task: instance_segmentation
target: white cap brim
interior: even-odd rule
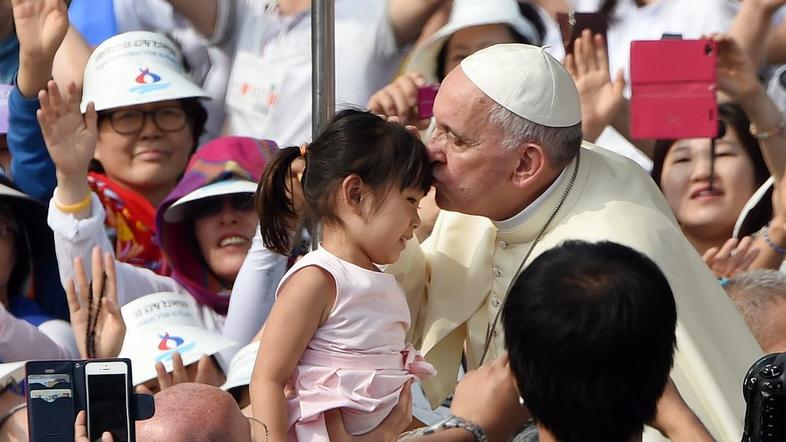
[[[180,222],[187,218],[187,205],[192,202],[207,198],[226,195],[244,193],[255,193],[257,189],[257,183],[251,181],[241,180],[225,180],[216,182],[200,188],[182,197],[172,204],[164,213],[164,220],[169,223]]]
[[[94,102],[96,111],[163,101],[191,98],[210,99],[209,95],[192,81],[182,69],[179,50],[171,41],[161,34],[142,31],[136,31],[119,34],[101,43],[93,52],[88,60],[84,73],[82,101],[80,107],[82,114],[86,111],[89,102]]]
[[[185,366],[195,363],[203,356],[211,356],[224,349],[234,345],[234,342],[218,334],[200,327],[178,326],[168,326],[161,324],[156,326],[134,331],[133,335],[127,335],[119,356],[129,358],[132,362],[133,384],[138,385],[156,378],[155,366],[156,362],[162,362],[168,373],[172,371],[172,357],[175,352],[179,353]],[[183,339],[181,343],[165,350],[160,350],[158,346],[166,334],[171,338]]]
[[[172,357],[175,352],[179,352],[185,366],[196,362],[204,355],[210,356],[226,348],[235,345],[234,341],[224,337],[215,331],[205,329],[200,318],[201,308],[191,296],[181,293],[163,292],[145,296],[128,303],[121,308],[122,315],[127,328],[120,356],[128,358],[132,361],[133,380],[134,386],[156,378],[155,366],[156,362],[162,362],[167,372],[172,372]]]
[[[0,386],[4,386],[13,383],[19,383],[24,379],[25,373],[24,374],[25,361],[20,362],[4,363],[0,364]]]
[[[232,359],[227,374],[227,380],[221,387],[223,390],[228,391],[234,388],[250,385],[252,375],[260,345],[260,341],[255,341],[241,348]]]

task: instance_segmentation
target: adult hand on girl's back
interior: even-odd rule
[[[355,436],[350,435],[346,430],[344,426],[340,411],[336,409],[325,412],[325,420],[330,440],[335,442],[392,441],[396,440],[400,434],[407,430],[412,420],[412,404],[411,381],[407,381],[402,388],[398,403],[391,411],[385,419],[372,431],[363,435]]]
[[[98,246],[92,250],[92,281],[88,281],[82,260],[79,256],[74,259],[74,268],[76,279],[76,285],[70,277],[66,282],[65,288],[70,313],[71,325],[76,339],[80,354],[82,358],[92,357],[107,358],[115,357],[119,354],[125,335],[125,326],[117,300],[116,279],[113,254],[109,253],[102,254]],[[95,336],[95,355],[88,355],[87,348],[89,312],[96,315],[94,328]],[[92,298],[87,294],[92,293]],[[104,296],[100,296],[103,290]]]
[[[93,103],[89,104],[84,118],[80,111],[80,98],[74,83],[69,84],[65,97],[62,96],[57,85],[54,81],[50,81],[47,86],[47,90],[39,91],[39,98],[41,106],[36,115],[50,155],[57,168],[58,179],[59,185],[61,179],[70,178],[78,179],[86,185],[86,177],[90,161],[93,159],[97,137],[97,115]]]
[[[726,241],[722,247],[712,247],[705,252],[702,258],[707,265],[718,278],[729,278],[740,272],[747,271],[758,255],[760,249],[753,247],[753,241],[751,237],[745,237],[741,240],[733,238]]]

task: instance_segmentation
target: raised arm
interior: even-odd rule
[[[447,0],[388,0],[388,11],[390,22],[395,34],[399,46],[402,47],[415,41],[419,35],[423,27],[428,20]]]
[[[722,35],[713,35],[709,37],[717,43],[718,50],[717,67],[717,82],[719,90],[729,95],[733,101],[740,105],[759,135],[757,136],[762,154],[768,168],[773,177],[778,181],[783,177],[786,164],[786,132],[781,125],[783,120],[779,110],[767,94],[765,88],[759,81],[754,67],[749,57],[730,36]]]
[[[205,0],[201,1],[187,0],[167,0],[174,8],[176,12],[186,18],[198,32],[208,39],[213,38],[216,28],[219,12],[220,2],[225,0]]]
[[[729,32],[730,36],[734,38],[743,50],[749,55],[755,67],[762,64],[770,44],[763,44],[767,39],[771,32],[771,21],[778,8],[786,4],[785,0],[745,0],[740,3],[740,8],[733,20]]]

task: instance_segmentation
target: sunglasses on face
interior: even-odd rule
[[[189,204],[189,212],[195,217],[202,217],[214,215],[220,212],[224,209],[225,202],[228,202],[234,210],[243,212],[253,210],[254,206],[253,193],[237,193],[232,194],[207,198],[195,201]]]
[[[101,116],[109,119],[110,125],[115,132],[125,135],[133,134],[139,132],[143,127],[148,116],[152,117],[154,123],[159,130],[166,132],[172,132],[180,130],[184,128],[187,122],[187,115],[184,109],[178,106],[169,106],[148,111],[144,111],[136,109],[124,109],[108,112]]]

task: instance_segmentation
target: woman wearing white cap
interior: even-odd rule
[[[405,73],[390,84],[373,95],[368,104],[369,111],[388,116],[400,116],[405,122],[420,123],[421,128],[428,124],[424,121],[416,122],[417,87],[439,82],[466,57],[479,50],[496,44],[515,43],[540,44],[542,38],[535,25],[522,16],[518,2],[514,0],[455,0],[447,23],[415,50],[403,70]]]
[[[42,105],[38,118],[51,157],[56,167],[57,187],[50,205],[50,223],[58,238],[58,252],[74,256],[81,254],[87,263],[93,240],[81,231],[80,222],[102,207],[107,213],[106,222],[110,236],[114,236],[114,249],[118,260],[150,269],[159,274],[169,274],[155,236],[155,208],[176,185],[204,127],[206,113],[200,101],[206,94],[188,79],[180,63],[180,53],[174,44],[164,36],[148,32],[129,32],[108,39],[93,51],[85,68],[81,112],[76,88],[72,85],[63,99],[54,81],[38,95]],[[68,266],[61,269],[61,277],[73,276]]]

